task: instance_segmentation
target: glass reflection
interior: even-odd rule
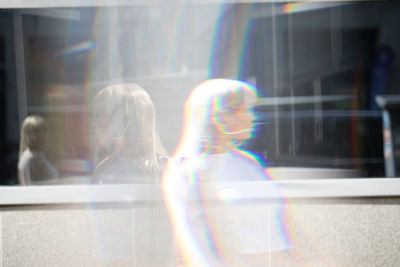
[[[30,115],[39,115],[45,118],[49,127],[47,156],[59,173],[58,183],[91,183],[95,168],[108,152],[91,130],[91,104],[102,89],[112,84],[135,83],[144,88],[151,98],[157,110],[156,125],[166,151],[171,154],[177,147],[183,122],[180,115],[192,87],[209,78],[227,78],[250,82],[258,87],[260,99],[253,112],[256,116],[257,129],[244,145],[247,150],[262,155],[262,165],[271,167],[280,174],[278,179],[385,177],[381,111],[376,107],[375,96],[382,94],[398,94],[399,80],[396,56],[399,52],[395,24],[400,4],[394,1],[376,2],[317,2],[275,3],[234,1],[228,3],[212,2],[198,3],[173,1],[139,5],[134,3],[121,6],[21,9],[4,10],[0,15],[4,27],[0,27],[0,100],[4,114],[0,119],[0,136],[4,141],[0,146],[3,156],[0,169],[5,175],[4,184],[18,184],[17,172],[19,133],[23,120]]]
[[[94,99],[93,107],[94,111],[93,124],[92,128],[95,135],[98,148],[97,152],[104,155],[97,165],[92,179],[92,183],[100,184],[111,183],[125,183],[150,182],[159,181],[167,157],[156,130],[155,121],[155,107],[147,92],[137,84],[131,83],[120,84],[112,85],[101,90]]]
[[[26,118],[23,123],[21,129],[20,152],[18,166],[18,176],[20,185],[30,185],[40,183],[51,183],[58,178],[58,172],[57,170],[45,155],[46,147],[48,143],[46,122],[41,116],[33,115]]]

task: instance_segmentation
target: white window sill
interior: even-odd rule
[[[68,204],[91,203],[124,203],[139,204],[148,202],[152,200],[162,201],[162,193],[160,185],[142,184],[131,184],[127,185],[75,185],[21,186],[8,186],[0,187],[0,205],[23,205],[46,204]],[[395,197],[400,196],[400,178],[358,178],[356,179],[330,179],[287,181],[282,181],[277,183],[280,187],[282,192],[283,198],[289,199],[294,198],[344,198],[377,197]],[[233,200],[241,200],[253,202],[260,202],[273,199],[264,189],[266,185],[264,182],[237,182],[235,183],[225,183],[222,185],[225,190],[232,190],[235,192],[240,192],[240,196],[235,196]],[[213,197],[211,193],[209,197],[212,201]],[[215,188],[215,185],[210,185],[210,188]],[[217,190],[221,189],[220,183]]]

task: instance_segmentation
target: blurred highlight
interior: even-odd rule
[[[283,199],[278,186],[262,167],[257,156],[243,149],[243,144],[253,136],[255,116],[251,110],[257,102],[258,95],[256,88],[245,82],[227,79],[212,79],[202,83],[193,90],[185,105],[185,113],[184,128],[180,145],[170,162],[163,179],[164,196],[175,232],[175,236],[185,263],[190,266],[263,266],[271,265],[271,253],[285,255],[291,247],[285,225],[282,207]],[[265,205],[244,203],[253,197],[263,195],[275,201]],[[256,182],[245,190],[241,190],[241,185]]]

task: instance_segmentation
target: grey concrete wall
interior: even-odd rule
[[[1,211],[2,231],[2,266],[161,266],[170,266],[173,261],[168,258],[175,254],[166,246],[174,242],[166,219],[166,213],[158,209],[115,207],[76,206],[72,207],[43,206],[41,207],[15,208],[8,209]]]
[[[400,260],[399,248],[400,244],[400,212],[399,199],[348,199],[346,200],[322,201],[309,201],[289,205],[287,220],[289,227],[289,234],[292,238],[293,246],[297,257],[307,266],[396,266]]]
[[[107,205],[95,206],[91,205],[57,206],[46,206],[5,207],[1,209],[1,258],[2,266],[173,266],[175,262],[175,254],[165,211],[160,208],[137,208],[126,206]],[[293,248],[288,255],[287,266],[396,266],[400,260],[400,198],[366,198],[364,199],[339,199],[289,200],[285,208],[286,226]],[[268,262],[275,267],[275,254]]]

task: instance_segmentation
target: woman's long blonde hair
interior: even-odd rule
[[[101,90],[96,96],[93,103],[94,112],[98,117],[97,121],[103,121],[104,125],[95,125],[97,134],[105,138],[119,143],[119,145],[113,148],[110,155],[97,166],[104,164],[116,156],[122,154],[126,156],[136,157],[146,162],[145,172],[151,174],[159,174],[160,170],[159,157],[166,157],[166,152],[162,145],[158,134],[156,130],[156,122],[155,107],[148,93],[141,87],[134,83],[122,83],[109,86]]]
[[[28,149],[32,152],[38,152],[43,150],[42,138],[45,133],[46,129],[45,120],[41,116],[37,115],[32,115],[25,118],[22,124],[21,129],[19,156],[20,159],[24,151]]]

